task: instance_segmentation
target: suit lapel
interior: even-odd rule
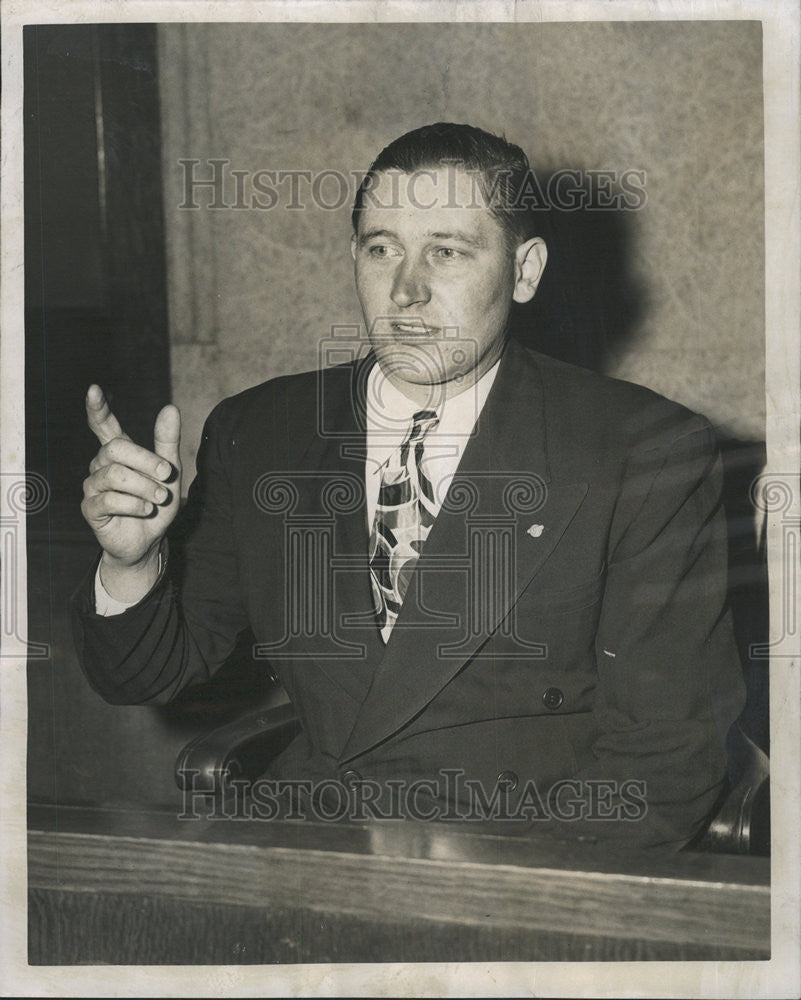
[[[551,554],[586,494],[586,484],[553,484],[548,463],[543,392],[539,369],[531,355],[510,340],[491,391],[416,568],[399,617],[343,752],[343,760],[357,756],[398,730],[422,710],[479,649],[506,616],[522,590]]]
[[[311,627],[292,638],[293,659],[311,658],[333,683],[340,685],[360,704],[368,689],[374,665],[384,650],[377,632],[369,582],[364,474],[366,448],[365,391],[366,378],[373,361],[372,354],[352,366],[331,369],[323,373],[316,403],[316,426],[310,442],[300,460],[296,482],[298,526],[308,533],[314,524],[323,525],[331,551],[316,551],[322,567],[330,565],[330,574],[324,571],[324,578],[303,576],[306,593],[302,600],[315,606]],[[301,574],[309,574],[309,567],[305,565]]]

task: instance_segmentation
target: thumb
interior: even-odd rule
[[[159,456],[168,460],[180,471],[179,447],[180,443],[181,418],[179,409],[175,405],[169,404],[160,411],[156,419],[154,433],[154,450]]]

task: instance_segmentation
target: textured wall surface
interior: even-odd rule
[[[314,367],[332,326],[361,320],[351,275],[349,205],[330,211],[313,204],[307,184],[300,187],[301,209],[291,210],[288,182],[274,208],[208,207],[213,191],[196,190],[197,210],[185,209],[183,158],[197,158],[196,177],[211,177],[210,158],[225,159],[222,202],[237,204],[234,170],[241,170],[242,205],[249,205],[253,172],[262,170],[363,171],[381,146],[408,129],[435,120],[467,121],[505,135],[525,148],[537,169],[644,170],[647,203],[622,219],[624,262],[637,301],[631,309],[614,305],[622,289],[603,253],[574,273],[569,299],[586,295],[584,322],[603,331],[605,371],[644,384],[707,414],[723,433],[760,440],[764,434],[764,327],[761,25],[747,22],[588,24],[168,25],[159,28],[174,401],[185,413],[185,457],[192,467],[202,420],[218,399],[273,376]],[[333,201],[339,192],[333,182],[322,195]],[[617,331],[610,317],[624,317],[626,329]],[[559,298],[558,278],[552,278],[551,295]]]

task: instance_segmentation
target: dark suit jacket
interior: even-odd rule
[[[263,657],[279,675],[303,723],[303,733],[273,765],[274,776],[442,781],[441,769],[458,769],[489,796],[501,775],[512,809],[535,788],[544,801],[562,779],[557,822],[536,818],[532,828],[596,836],[623,836],[642,844],[682,844],[697,831],[712,808],[724,781],[723,739],[743,704],[743,682],[726,604],[727,540],[720,500],[721,468],[711,428],[704,419],[648,390],[548,359],[510,341],[478,424],[429,538],[387,648],[377,634],[368,579],[363,477],[365,446],[363,391],[372,359],[319,372],[279,378],[222,402],[208,418],[198,458],[198,472],[175,540],[170,572],[139,605],[110,620],[94,615],[90,576],[76,597],[76,643],[90,683],[109,701],[164,703],[187,685],[205,680],[222,664],[242,630],[252,629]]]

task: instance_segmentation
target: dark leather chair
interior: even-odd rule
[[[219,799],[224,798],[233,791],[237,782],[249,785],[264,773],[270,761],[286,747],[300,730],[300,723],[289,700],[277,705],[272,704],[247,714],[197,737],[183,747],[176,758],[175,771],[176,782],[182,791],[191,789],[194,794],[204,794]]]
[[[194,739],[181,750],[176,761],[176,781],[180,789],[207,796],[220,803],[246,788],[264,772],[270,760],[283,750],[300,730],[300,724],[289,701],[279,705],[256,711]],[[770,855],[769,761],[767,756],[746,734],[738,724],[730,732],[727,747],[730,780],[721,802],[707,828],[684,849],[729,854]]]
[[[706,830],[688,849],[718,853],[768,856],[770,852],[770,801],[769,758],[748,736],[738,723],[730,731],[727,743],[729,774],[736,776],[729,781],[729,787],[721,805],[714,814]]]

